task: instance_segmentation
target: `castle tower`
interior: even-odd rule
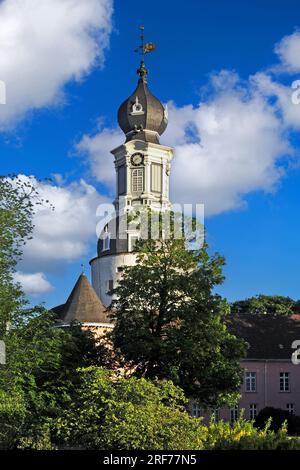
[[[111,151],[114,157],[116,176],[116,197],[114,204],[116,211],[116,237],[110,238],[112,230],[109,222],[105,227],[103,232],[98,242],[97,257],[91,260],[92,284],[101,301],[108,307],[112,300],[110,290],[115,287],[122,274],[122,266],[135,265],[136,257],[133,251],[135,241],[139,236],[138,230],[127,230],[125,236],[120,237],[119,222],[123,212],[138,205],[160,211],[168,210],[171,205],[169,199],[169,186],[170,164],[173,157],[173,148],[161,145],[159,139],[161,134],[165,131],[168,121],[167,109],[161,103],[149,90],[147,80],[148,73],[144,61],[144,54],[151,51],[154,47],[153,43],[144,44],[142,31],[142,43],[141,47],[142,58],[138,72],[139,77],[137,87],[127,100],[123,102],[118,111],[118,123],[125,135],[125,142]]]

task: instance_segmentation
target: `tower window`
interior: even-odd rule
[[[111,292],[114,288],[114,284],[113,280],[107,280],[106,283],[106,293],[110,295],[111,295]]]
[[[143,173],[143,169],[141,168],[137,168],[139,169],[133,169],[132,172],[132,192],[139,193],[143,191],[143,186],[144,184],[143,179],[144,174]]]
[[[103,244],[102,251],[106,251],[110,249],[110,233],[108,231],[108,224],[104,227],[103,238],[102,236],[103,242]]]
[[[126,192],[125,178],[126,178],[125,170],[125,166],[123,165],[119,167],[118,172],[118,192],[120,196]]]

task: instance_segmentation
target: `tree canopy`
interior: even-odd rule
[[[278,296],[258,295],[244,300],[234,301],[231,306],[231,310],[233,314],[259,314],[257,315],[271,314],[288,316],[294,313],[300,313],[300,303],[288,297],[282,296]]]
[[[117,298],[113,303],[113,318],[115,322],[112,338],[115,348],[124,359],[124,364],[132,368],[134,375],[149,378],[169,379],[183,388],[187,395],[195,398],[204,406],[219,406],[235,402],[237,397],[241,379],[240,359],[245,353],[244,341],[235,337],[228,331],[224,320],[230,309],[227,301],[214,292],[215,287],[223,282],[222,268],[225,260],[218,255],[209,256],[206,245],[197,251],[187,250],[185,238],[171,238],[163,240],[141,240],[137,246],[137,262],[135,266],[126,268],[122,279],[114,292]]]

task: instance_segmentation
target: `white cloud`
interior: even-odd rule
[[[283,174],[283,169],[279,164],[280,159],[291,152],[282,121],[275,107],[249,82],[244,83],[237,80],[236,73],[232,78],[230,72],[223,72],[211,80],[215,90],[211,97],[194,108],[190,106],[179,108],[173,104],[169,105],[169,116],[170,125],[162,141],[175,147],[176,153],[173,163],[171,180],[173,201],[184,203],[204,203],[206,215],[213,215],[243,206],[245,194],[254,191],[273,191]],[[226,87],[218,85],[225,75]]]
[[[110,190],[115,189],[115,173],[113,161],[113,157],[110,151],[124,142],[124,134],[118,129],[111,129],[105,128],[94,135],[84,135],[80,142],[77,144],[76,149],[79,155],[84,156],[88,156],[88,159],[92,175],[99,181],[106,185]]]
[[[248,81],[242,81],[237,74],[226,70],[211,76],[210,85],[212,92],[207,99],[200,102],[197,106],[189,105],[179,107],[173,102],[168,103],[169,115],[169,123],[166,133],[161,137],[161,142],[174,147],[176,151],[171,173],[171,196],[174,203],[204,203],[206,215],[213,215],[241,207],[245,204],[243,196],[254,191],[274,191],[285,171],[279,162],[283,156],[291,154],[292,150],[286,135],[286,125],[279,111],[280,104],[272,103],[258,80],[251,77]],[[78,146],[79,150],[86,152],[94,176],[101,182],[109,186],[113,192],[115,188],[115,174],[113,164],[109,159],[109,151],[124,141],[124,135],[117,129],[105,129],[93,136],[84,136]]]
[[[18,269],[24,273],[36,271],[41,272],[63,273],[67,264],[76,261],[81,262],[89,254],[91,241],[96,251],[96,225],[98,221],[96,217],[96,209],[100,203],[107,202],[106,198],[100,195],[95,188],[84,181],[76,182],[61,187],[57,183],[43,182],[37,182],[32,176],[30,179],[37,189],[40,197],[44,201],[49,200],[54,209],[53,211],[49,204],[37,205],[33,222],[35,226],[32,239],[25,245],[23,258]],[[21,178],[28,179],[23,174]]]
[[[22,286],[23,290],[26,294],[35,296],[48,293],[52,291],[53,287],[48,281],[43,273],[39,272],[31,274],[25,273],[19,271],[15,273],[14,278],[15,282],[20,284]]]
[[[295,130],[300,130],[300,106],[294,103],[292,99],[293,93],[291,86],[287,86],[279,82],[270,74],[262,72],[254,75],[251,79],[254,86],[256,86],[258,91],[266,98],[276,99],[273,106],[282,117],[283,125],[286,129]]]
[[[111,28],[112,0],[5,0],[0,3],[0,79],[6,83],[7,91],[7,105],[0,105],[0,129],[6,128],[13,125],[29,111],[59,103],[63,97],[63,87],[70,80],[79,80],[87,74],[96,63],[102,66],[104,59],[104,52],[108,44]]]
[[[300,72],[300,32],[296,30],[292,35],[288,35],[282,38],[282,39],[275,47],[275,53],[279,56],[281,63],[281,70],[287,72],[292,73],[296,73]]]

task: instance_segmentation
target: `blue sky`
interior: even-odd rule
[[[5,28],[0,34],[0,76],[7,84],[7,104],[0,107],[0,172],[33,175],[40,179],[52,177],[54,183],[41,183],[42,194],[53,196],[56,215],[38,214],[36,238],[26,252],[23,264],[19,268],[21,278],[30,293],[34,292],[34,283],[39,286],[30,300],[51,306],[65,301],[81,270],[80,266],[83,262],[89,275],[88,260],[95,255],[96,239],[93,228],[96,224],[95,209],[96,203],[113,198],[113,159],[108,151],[123,140],[117,128],[116,115],[118,106],[135,88],[138,57],[133,51],[139,41],[138,25],[145,24],[146,39],[157,43],[157,51],[147,58],[150,89],[170,108],[170,123],[163,142],[175,146],[176,154],[171,181],[171,197],[186,202],[205,202],[207,237],[212,251],[218,251],[226,257],[226,281],[219,291],[231,301],[261,293],[287,295],[299,299],[299,225],[298,209],[300,190],[299,153],[300,105],[293,105],[290,100],[292,82],[300,78],[300,37],[297,33],[300,6],[296,0],[246,0],[242,2],[215,0],[176,2],[169,0],[142,3],[134,0],[115,0],[112,13],[109,0],[43,0],[45,11],[35,6],[33,0],[24,0],[21,7],[16,0],[4,0],[0,5],[0,22],[9,25],[12,17],[16,25]],[[197,128],[196,142],[189,143],[186,132],[191,123]]]

